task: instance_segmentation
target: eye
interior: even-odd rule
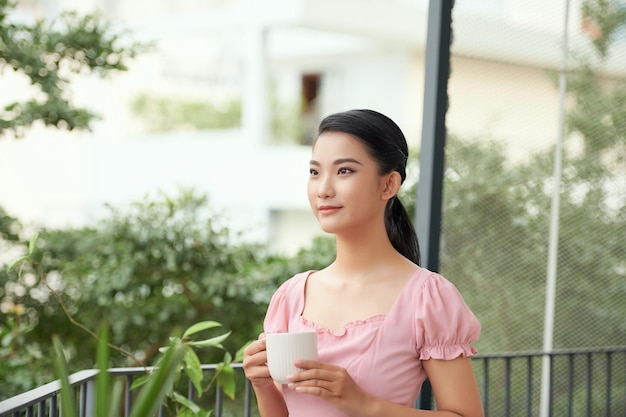
[[[343,167],[338,170],[338,174],[348,174],[354,172],[352,169],[344,167]]]
[[[316,169],[310,168],[310,176],[316,176],[318,175],[318,171]]]

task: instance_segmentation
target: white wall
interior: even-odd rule
[[[452,69],[448,87],[449,95],[449,110],[447,116],[447,126],[450,132],[462,138],[474,140],[494,140],[506,143],[509,157],[517,162],[529,157],[536,151],[555,144],[558,131],[559,97],[558,87],[550,79],[545,70],[460,57],[453,57],[451,64]]]
[[[179,188],[193,188],[208,195],[212,207],[233,220],[236,230],[247,230],[251,239],[265,238],[269,232],[269,211],[274,208],[307,210],[306,187],[310,150],[306,147],[287,146],[274,148],[241,146],[243,140],[239,130],[232,131],[180,134],[170,136],[116,140],[93,138],[42,137],[0,141],[0,204],[10,213],[25,221],[54,227],[81,226],[95,221],[107,212],[105,202],[121,208],[131,201],[143,200],[147,192],[154,196],[158,189],[174,195]]]

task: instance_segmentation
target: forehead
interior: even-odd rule
[[[366,147],[361,140],[349,134],[341,132],[325,132],[317,138],[312,149],[312,155],[315,160],[342,158],[351,157],[361,159],[371,159],[367,151]]]

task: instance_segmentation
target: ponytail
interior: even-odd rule
[[[417,235],[409,215],[398,197],[396,195],[388,201],[385,211],[385,225],[388,236],[394,248],[404,256],[419,266],[421,261]]]

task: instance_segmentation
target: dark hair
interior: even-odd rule
[[[369,155],[377,162],[381,176],[396,170],[400,175],[402,184],[406,178],[406,166],[408,158],[408,146],[404,135],[396,123],[388,117],[378,112],[367,109],[355,109],[330,115],[323,119],[318,130],[318,136],[325,132],[342,132],[352,135],[363,142]],[[388,201],[385,211],[385,225],[388,236],[394,248],[404,256],[420,266],[420,251],[416,232],[407,211],[396,195]]]

